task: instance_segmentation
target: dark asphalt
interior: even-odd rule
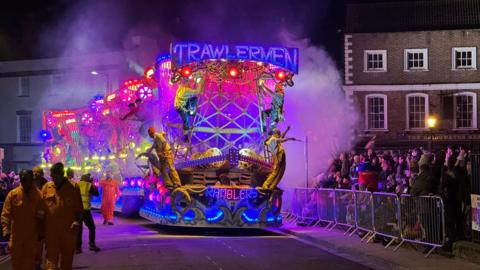
[[[336,270],[351,269],[371,269],[301,242],[292,237],[277,234],[261,230],[213,230],[209,229],[175,228],[155,225],[140,219],[128,219],[116,217],[114,226],[102,226],[99,215],[95,215],[97,227],[97,245],[103,249],[98,254],[88,251],[87,228],[84,232],[84,253],[75,256],[74,269],[157,269],[168,270],[172,269],[239,270],[266,269],[279,270],[283,269],[287,270],[332,269]],[[0,264],[0,269],[10,269],[10,262]]]

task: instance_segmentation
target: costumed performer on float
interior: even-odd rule
[[[170,145],[165,137],[165,132],[157,133],[154,127],[149,127],[148,132],[149,136],[153,139],[153,143],[151,147],[143,154],[150,154],[154,149],[158,157],[159,163],[159,170],[164,182],[165,186],[171,188],[175,188],[181,186],[181,182],[178,173],[175,168],[174,163],[174,156]]]
[[[135,103],[132,103],[128,104],[129,111],[127,114],[120,118],[121,121],[126,120],[134,116],[135,116],[134,120],[141,122],[140,128],[139,129],[139,133],[140,133],[142,137],[147,137],[146,130],[146,128],[152,125],[154,121],[153,117],[151,115],[145,107],[145,106],[140,98],[136,98]]]
[[[284,138],[290,129],[289,125],[286,130],[282,133],[276,128],[272,131],[273,133],[267,140],[265,143],[266,146],[270,148],[273,154],[273,165],[272,172],[268,176],[262,186],[263,189],[272,189],[276,188],[278,184],[281,180],[285,172],[286,164],[286,158],[285,151],[281,143],[288,141],[294,141],[298,139],[292,137],[288,138]]]
[[[272,75],[264,74],[259,79],[257,83],[259,89],[264,91],[268,93],[271,97],[271,108],[263,111],[262,110],[263,130],[266,130],[266,118],[270,116],[270,130],[274,130],[276,128],[278,123],[284,120],[284,98],[285,94],[283,82],[277,82],[275,85],[275,89],[274,91],[270,89],[265,85],[264,80],[267,79],[272,79]]]
[[[199,71],[193,78],[193,87],[191,87],[192,83],[192,80],[188,79],[184,79],[181,85],[177,89],[174,101],[174,107],[182,119],[183,125],[184,141],[188,141],[187,133],[190,128],[190,117],[195,115],[198,102],[198,95],[204,91],[205,81],[203,77],[204,71]]]

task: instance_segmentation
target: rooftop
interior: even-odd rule
[[[480,28],[480,1],[476,0],[431,0],[415,1],[411,0],[399,1],[360,1],[356,0],[347,4],[346,23],[346,33],[396,32],[411,31],[440,30],[465,29],[471,29]]]

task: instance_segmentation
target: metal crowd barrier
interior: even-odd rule
[[[354,231],[361,230],[367,233],[362,237],[362,241],[369,237],[367,242],[369,242],[375,235],[374,223],[373,219],[374,215],[372,193],[367,191],[354,191],[355,199],[355,223],[356,229],[349,235],[353,235]]]
[[[324,225],[324,227],[328,229],[335,224],[335,213],[334,209],[335,203],[335,189],[317,189],[317,213],[318,221],[313,225]]]
[[[390,240],[384,248],[388,248],[392,243],[401,238],[400,223],[400,207],[399,198],[396,194],[376,192],[372,194],[373,204],[373,222],[375,230],[375,234],[385,237],[390,238]]]
[[[387,248],[395,242],[399,242],[393,251],[395,251],[406,242],[425,245],[432,247],[425,257],[429,256],[435,249],[442,246],[445,241],[445,226],[444,207],[442,199],[436,196],[412,196],[404,194],[400,196],[390,193],[345,190],[339,189],[294,189],[291,212],[286,214],[285,221],[290,222],[299,222],[307,226],[321,226],[329,230],[339,226],[346,227],[345,234],[353,235],[357,231],[362,231],[366,233],[362,238],[368,242],[375,237],[388,238]]]
[[[422,196],[416,197],[404,194],[400,196],[400,209],[401,243],[394,249],[396,250],[405,242],[424,244],[432,247],[427,256],[431,254],[435,248],[443,246],[445,238],[444,213],[444,207],[442,199],[440,197],[430,196]]]
[[[331,230],[338,225],[342,226],[347,227],[346,235],[351,230],[355,228],[355,205],[354,192],[350,190],[344,190],[336,189],[334,192],[335,196],[334,197],[334,210],[335,224],[329,229]]]

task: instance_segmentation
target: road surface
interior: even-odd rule
[[[290,270],[329,269],[340,270],[352,269],[361,270],[369,268],[329,253],[299,241],[295,238],[261,230],[213,230],[184,228],[180,229],[156,225],[141,219],[128,219],[117,217],[114,226],[108,226],[102,225],[99,215],[95,213],[95,219],[97,226],[97,244],[103,250],[97,254],[88,250],[87,229],[84,230],[84,253],[75,256],[74,269],[90,269],[94,270],[107,269],[135,269],[142,270],[146,269],[225,270],[251,270],[255,269]],[[11,269],[10,261],[0,263],[0,269]]]

